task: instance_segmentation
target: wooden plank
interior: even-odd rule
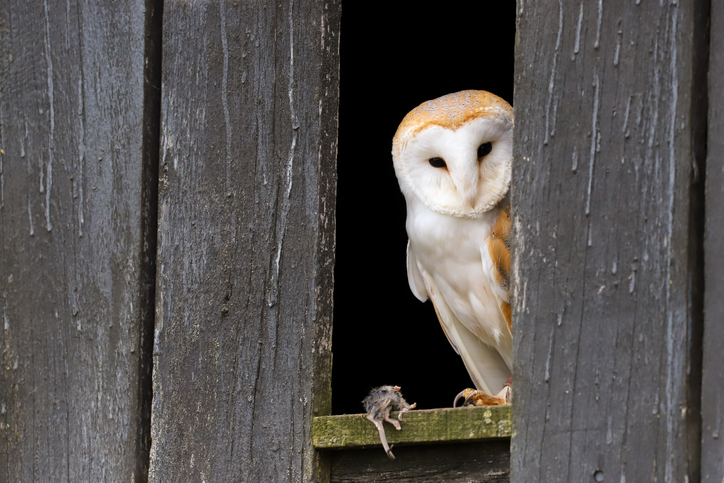
[[[724,148],[724,6],[720,2],[711,2],[708,92],[708,156],[706,164],[706,204],[705,259],[705,293],[702,389],[702,482],[724,481],[724,423],[721,418],[724,413],[724,382],[721,377],[724,364],[724,331],[721,324],[724,314],[724,249],[722,245],[724,238],[724,174],[722,156]]]
[[[695,19],[695,2],[571,3],[548,1],[518,1],[518,41],[516,53],[515,130],[515,160],[512,195],[517,243],[514,249],[515,386],[511,466],[513,481],[699,481],[699,437],[696,352],[701,349],[694,303],[698,267],[692,262],[691,215],[694,140],[698,135],[693,91],[700,87],[694,79],[694,48],[703,30]]]
[[[331,332],[338,85],[339,2],[317,0],[308,2],[164,2],[164,28],[157,307],[156,334],[154,350],[154,397],[150,481],[309,481],[317,463],[311,443],[311,416],[330,414]]]
[[[509,439],[480,442],[469,442],[461,444],[438,444],[394,447],[396,460],[390,461],[382,449],[331,451],[332,470],[330,482],[335,483],[351,482],[358,483],[392,481],[403,483],[506,483],[510,481],[510,469],[509,462],[510,454]]]
[[[410,411],[403,416],[406,422],[402,423],[402,430],[398,431],[391,425],[385,423],[386,434],[389,444],[402,444],[444,442],[475,441],[493,438],[510,437],[511,431],[511,406],[504,406],[456,408]],[[315,447],[325,449],[364,447],[381,444],[379,434],[374,425],[367,419],[365,414],[315,417],[312,424],[312,442]],[[393,418],[397,418],[397,413],[393,413]]]
[[[142,481],[145,477],[149,440],[148,423],[150,378],[144,328],[152,327],[155,225],[153,195],[156,179],[151,172],[152,158],[142,155],[153,149],[143,131],[150,128],[144,112],[144,72],[144,28],[154,4],[141,1],[59,2],[27,2],[10,0],[0,6],[0,214],[0,309],[3,329],[1,333],[0,418],[2,481]]]

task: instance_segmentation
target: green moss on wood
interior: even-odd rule
[[[511,406],[491,406],[485,407],[451,408],[428,410],[410,411],[403,416],[406,422],[402,423],[402,431],[396,431],[392,425],[385,423],[386,436],[390,444],[412,444],[416,443],[473,441],[494,438],[511,437]],[[373,424],[367,419],[365,413],[352,415],[314,417],[312,424],[312,439],[314,447],[322,449],[358,448],[368,446],[380,445],[379,435]]]

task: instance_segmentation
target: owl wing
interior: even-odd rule
[[[418,264],[413,250],[412,249],[410,241],[408,239],[407,252],[407,265],[408,281],[412,292],[418,300],[425,303],[428,299],[428,293],[425,281],[418,266]]]
[[[408,280],[412,291],[418,299],[424,302],[429,297],[432,301],[441,326],[446,336],[456,353],[460,355],[468,372],[476,387],[490,394],[496,394],[504,385],[510,374],[510,369],[496,348],[487,345],[468,329],[464,325],[454,314],[440,292],[432,276],[419,267],[413,251],[408,242],[407,258]]]
[[[510,250],[511,236],[510,205],[502,207],[491,232],[491,236],[485,241],[482,259],[484,272],[488,278],[502,314],[506,321],[509,329],[512,334],[510,295],[509,297],[510,281],[511,251]]]

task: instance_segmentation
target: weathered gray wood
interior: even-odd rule
[[[509,439],[505,439],[463,444],[438,444],[394,447],[396,460],[390,461],[382,449],[330,451],[332,464],[331,483],[372,483],[386,481],[405,483],[507,483],[510,479],[510,468],[509,464],[510,452]]]
[[[263,1],[195,3],[168,0],[164,6],[162,115],[156,339],[154,349],[154,396],[150,480],[155,481],[309,481],[315,464],[310,425],[312,416],[330,413],[331,315],[338,87],[339,1],[300,1],[277,3]]]
[[[691,215],[692,144],[698,113],[691,93],[701,87],[694,79],[694,45],[701,37],[693,2],[628,2],[624,3],[531,1],[519,0],[515,104],[516,114],[514,179],[512,193],[517,244],[514,250],[515,391],[511,466],[513,481],[698,481],[699,451],[698,397],[687,392],[699,376],[694,353],[700,349],[693,303],[698,268],[692,260]]]
[[[141,481],[145,478],[148,449],[148,410],[143,408],[150,386],[143,327],[152,324],[152,307],[155,225],[152,201],[156,179],[149,171],[152,162],[143,129],[152,130],[144,116],[144,12],[152,13],[153,4],[140,1],[58,2],[12,1],[0,5],[0,200],[0,311],[3,324],[0,381],[0,481]]]
[[[724,149],[724,6],[721,2],[711,1],[709,67],[708,156],[706,166],[706,216],[705,249],[705,320],[703,350],[702,399],[702,481],[711,482],[724,480],[724,399],[724,349],[724,279],[724,163],[722,156]]]

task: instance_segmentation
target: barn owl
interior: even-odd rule
[[[508,192],[511,178],[513,110],[505,100],[485,91],[466,90],[425,102],[406,115],[394,136],[392,151],[395,172],[407,205],[407,274],[412,293],[421,301],[431,299],[445,335],[461,358],[477,390],[468,389],[457,395],[466,397],[466,403],[483,404],[502,404],[509,401],[512,364],[511,308],[509,298],[510,251],[509,247],[510,215]]]

